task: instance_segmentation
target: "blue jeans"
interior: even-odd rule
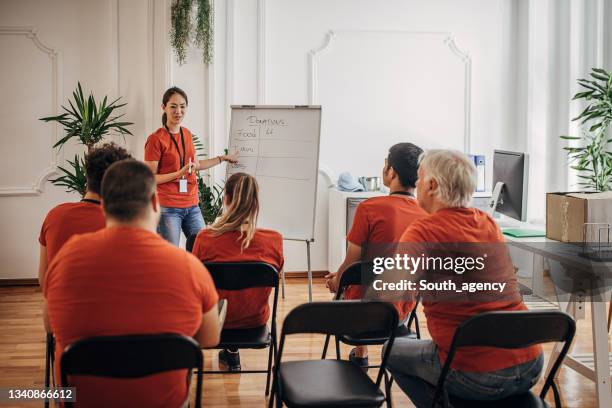
[[[181,229],[186,237],[196,234],[205,227],[205,223],[199,207],[195,206],[185,208],[161,207],[161,215],[158,227],[158,233],[165,239],[174,245],[178,247],[180,238]]]
[[[438,355],[437,347],[433,341],[400,338],[395,340],[388,361],[387,368],[399,386],[413,402],[417,408],[431,406],[436,385],[442,370]],[[450,369],[446,378],[445,385],[449,394],[463,399],[491,401],[526,392],[536,383],[542,370],[544,361],[542,353],[538,358],[522,364],[492,372],[463,372]]]

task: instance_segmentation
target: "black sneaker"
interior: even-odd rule
[[[237,372],[241,370],[240,357],[239,351],[233,352],[227,349],[219,351],[219,364],[226,366],[228,371]]]
[[[357,349],[353,348],[350,353],[349,356],[349,361],[352,362],[360,367],[361,367],[364,372],[367,372],[368,370],[369,361],[368,356],[364,357],[357,357],[356,354],[356,350]]]

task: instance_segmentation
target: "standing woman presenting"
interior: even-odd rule
[[[207,169],[226,161],[232,163],[237,162],[237,154],[214,157],[210,159],[198,161],[196,155],[191,132],[186,128],[180,125],[186,113],[188,102],[187,94],[179,87],[172,87],[165,91],[162,100],[162,127],[158,129],[148,137],[145,146],[145,161],[155,175],[157,186],[157,191],[161,208],[161,217],[158,230],[162,237],[178,247],[181,229],[187,237],[195,234],[205,226],[203,218],[198,204],[199,200],[196,171]]]

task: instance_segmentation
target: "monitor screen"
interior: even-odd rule
[[[522,221],[526,220],[526,187],[527,160],[526,155],[522,153],[494,150],[493,177],[493,189],[498,182],[504,182],[504,187],[501,193],[500,201],[495,210],[500,213],[512,218]]]

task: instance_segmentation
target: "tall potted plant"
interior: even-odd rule
[[[38,119],[45,122],[56,122],[62,125],[66,134],[52,147],[61,149],[71,138],[76,138],[80,144],[86,146],[88,152],[107,135],[112,132],[124,135],[133,135],[126,127],[134,123],[119,120],[124,114],[112,116],[116,110],[126,105],[118,103],[120,98],[115,99],[109,103],[106,95],[101,103],[97,103],[91,92],[86,99],[79,81],[76,89],[73,93],[73,101],[69,100],[69,107],[61,106],[64,111],[61,115],[42,118]],[[75,154],[73,161],[67,160],[70,168],[58,166],[61,174],[58,178],[50,180],[55,185],[66,187],[67,192],[75,191],[84,197],[86,190],[85,161],[84,155]]]
[[[578,82],[584,90],[574,95],[573,100],[584,100],[588,102],[586,107],[573,121],[579,121],[582,128],[582,136],[561,136],[562,139],[569,140],[582,141],[581,146],[573,147],[563,147],[567,152],[570,163],[572,163],[571,168],[579,172],[578,176],[583,180],[578,185],[597,191],[607,191],[612,190],[612,153],[608,149],[608,145],[612,139],[608,138],[607,132],[612,118],[612,74],[603,69],[593,68],[589,79],[579,79]]]
[[[204,219],[206,225],[211,225],[221,213],[223,204],[223,197],[224,187],[220,185],[216,185],[209,187],[205,182],[200,172],[196,172],[199,195],[199,207]],[[193,135],[193,141],[198,159],[203,159],[207,156],[204,152],[204,146],[196,135]]]

